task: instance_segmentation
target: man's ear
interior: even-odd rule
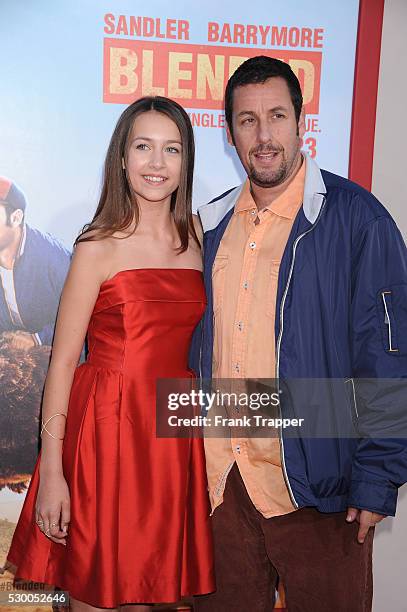
[[[231,146],[235,146],[232,135],[231,133],[228,125],[226,125],[226,133],[228,142]]]
[[[20,209],[15,209],[10,216],[10,222],[12,226],[12,227],[16,227],[20,226],[23,220],[24,214],[22,210]]]
[[[304,105],[301,110],[301,111],[298,123],[298,136],[302,139],[305,133],[306,128],[305,123],[305,114]]]

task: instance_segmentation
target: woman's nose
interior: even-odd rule
[[[164,160],[162,151],[155,150],[157,151],[152,151],[152,153],[149,162],[149,166],[156,169],[161,168],[164,166]]]

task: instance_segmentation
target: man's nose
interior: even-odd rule
[[[264,144],[265,144],[271,141],[273,136],[272,133],[272,127],[269,121],[264,120],[258,122],[258,131],[257,138],[259,143]]]

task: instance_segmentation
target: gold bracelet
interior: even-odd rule
[[[60,416],[64,416],[66,420],[66,415],[63,413],[56,413],[49,417],[45,423],[44,423],[43,419],[41,422],[42,424],[41,433],[40,432],[41,438],[44,430],[52,437],[55,439],[63,440],[64,438],[65,437],[59,438],[55,436],[49,431],[48,430],[46,426],[52,418],[59,415]]]

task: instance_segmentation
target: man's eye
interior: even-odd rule
[[[242,123],[243,125],[248,124],[252,124],[254,122],[254,118],[253,117],[249,117],[247,118],[242,120]]]
[[[273,118],[280,119],[285,117],[285,115],[281,113],[275,113],[273,116]]]

